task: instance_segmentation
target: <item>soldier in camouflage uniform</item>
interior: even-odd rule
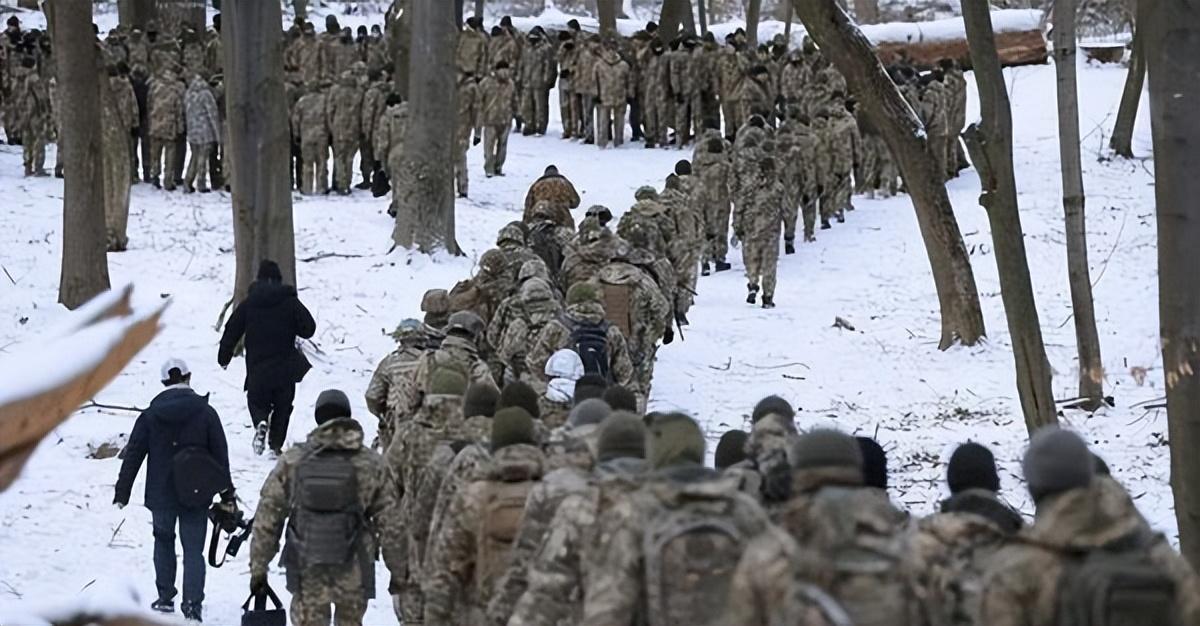
[[[574,80],[573,75],[575,66],[579,53],[579,47],[568,32],[563,31],[558,34],[558,87],[560,99],[560,119],[563,130],[562,139],[568,139],[578,137],[581,132],[581,125],[578,96],[573,87]]]
[[[669,58],[662,43],[656,39],[650,43],[642,57],[639,76],[640,84],[640,98],[646,148],[665,147],[668,141],[668,129],[672,121],[669,116],[670,108],[668,100],[669,80]]]
[[[457,72],[462,73],[470,73],[477,76],[487,75],[489,66],[487,57],[488,37],[483,31],[482,19],[478,17],[472,17],[467,19],[462,30],[459,34],[455,56]]]
[[[805,61],[802,49],[795,49],[788,53],[787,62],[781,71],[779,95],[783,98],[785,103],[798,105],[803,102],[807,90],[812,80],[808,65]]]
[[[770,73],[765,65],[756,65],[751,67],[746,78],[741,81],[740,90],[737,96],[741,112],[741,119],[745,120],[753,114],[762,110],[768,111],[763,120],[769,125],[773,125],[774,116],[769,113],[774,105],[775,99]]]
[[[681,325],[689,324],[686,315],[695,301],[697,276],[705,241],[705,215],[697,199],[698,193],[690,162],[684,160],[677,163],[674,177],[668,176],[666,188],[660,198],[667,207],[674,221],[673,235],[668,254],[676,276],[675,300],[672,304],[675,314],[675,321]]]
[[[738,557],[748,540],[769,528],[768,518],[760,506],[715,471],[704,467],[705,441],[700,426],[683,414],[671,414],[659,416],[648,425],[649,457],[652,472],[646,486],[619,500],[599,518],[594,570],[585,582],[584,626],[641,623],[656,625],[704,622],[719,614],[727,602],[733,565],[725,560]],[[697,531],[691,522],[701,524],[720,523],[722,530],[715,532]]]
[[[674,303],[668,300],[653,276],[643,268],[651,265],[652,261],[645,251],[635,249],[629,245],[621,245],[615,250],[612,261],[600,269],[595,278],[601,291],[607,296],[611,290],[619,301],[622,294],[626,294],[627,309],[622,320],[618,311],[607,311],[606,319],[625,333],[628,328],[627,340],[637,383],[629,389],[636,392],[641,391],[643,399],[648,395],[659,340],[673,335],[671,328]]]
[[[598,95],[598,86],[594,78],[596,65],[599,61],[600,45],[598,38],[589,35],[581,39],[579,49],[572,70],[572,88],[579,98],[579,110],[582,136],[585,144],[595,144],[595,124],[596,102]]]
[[[538,379],[526,372],[526,352],[546,324],[562,314],[562,305],[556,292],[545,278],[529,277],[522,281],[518,292],[501,303],[489,326],[488,333],[488,343],[496,347],[496,356],[503,365],[505,379],[524,380],[531,383]],[[540,263],[544,272],[545,268],[540,259],[527,262],[525,267]],[[527,274],[523,267],[522,276]]]
[[[151,169],[152,183],[169,191],[174,190],[176,181],[173,171],[174,163],[179,159],[177,139],[187,131],[184,116],[184,86],[171,68],[163,68],[151,81],[149,95],[149,135],[151,142]]]
[[[496,582],[507,568],[527,496],[543,474],[544,455],[535,444],[533,420],[523,409],[514,407],[500,410],[492,420],[492,460],[484,478],[472,482],[455,494],[432,541],[427,563],[430,567],[424,588],[425,595],[424,622],[430,626],[445,626],[453,623],[486,624],[485,610],[494,593]]]
[[[255,516],[250,550],[251,594],[265,593],[269,563],[278,551],[285,523],[290,520],[283,560],[287,573],[287,588],[292,594],[291,617],[296,626],[326,626],[333,617],[338,626],[360,625],[368,602],[374,595],[374,560],[379,548],[393,579],[388,589],[393,591],[405,577],[406,553],[396,498],[397,488],[383,458],[363,446],[363,428],[351,418],[348,398],[338,390],[322,392],[316,403],[317,426],[304,444],[296,445],[283,454],[264,483]],[[354,509],[354,523],[360,525],[349,559],[338,564],[328,553],[341,546],[325,546],[319,529],[306,527],[319,515],[348,515]],[[323,492],[320,477],[324,466],[335,470],[335,475],[346,472],[336,459],[348,464],[351,470],[342,483],[357,486],[355,493],[339,493],[347,501],[342,509],[327,513],[314,512],[305,505],[319,503],[323,508],[334,505],[335,497]]]
[[[408,414],[415,413],[424,402],[424,396],[430,392],[433,373],[440,369],[449,369],[462,374],[466,377],[469,384],[496,386],[488,365],[480,357],[476,341],[479,334],[483,332],[483,322],[472,312],[460,311],[450,316],[446,329],[446,335],[438,349],[424,354],[418,360],[413,375],[413,392],[409,399]]]
[[[608,228],[588,218],[580,224],[579,231],[564,250],[562,270],[560,274],[560,285],[572,285],[578,282],[585,282],[594,277],[597,272],[613,258],[622,240]]]
[[[814,128],[821,140],[821,152],[825,160],[821,167],[820,209],[822,230],[830,228],[830,218],[836,218],[839,223],[844,222],[844,213],[850,202],[852,187],[852,173],[860,151],[857,124],[854,118],[846,109],[840,94],[834,93],[823,115],[817,117],[818,122]]]
[[[476,143],[479,143],[478,121],[480,114],[481,99],[478,90],[478,84],[473,74],[462,71],[459,75],[456,94],[457,112],[455,177],[457,194],[463,198],[468,197],[469,189],[469,175],[467,163],[467,154],[472,144],[472,133],[474,132]]]
[[[479,84],[480,108],[480,122],[483,127],[484,154],[485,158],[484,168],[486,177],[503,176],[503,166],[506,160],[508,136],[514,114],[513,107],[515,87],[512,78],[512,71],[506,63],[500,62],[495,66],[495,70]]]
[[[853,622],[841,605],[818,586],[807,581],[799,573],[809,570],[815,558],[809,551],[803,548],[784,530],[772,525],[748,545],[735,571],[731,585],[728,606],[722,617],[723,623],[751,626],[772,626],[778,624],[793,626],[852,626]]]
[[[544,378],[545,365],[551,355],[561,349],[569,347],[571,343],[572,327],[579,324],[597,325],[605,322],[605,310],[602,303],[600,289],[593,285],[579,283],[572,286],[567,294],[565,315],[547,323],[529,350],[526,360],[527,371]],[[615,383],[635,391],[639,389],[627,340],[619,326],[609,323],[605,331],[609,361],[609,376]]]
[[[34,69],[35,63],[33,57],[24,57],[21,61],[21,70],[15,74],[15,115],[14,134],[22,138],[22,151],[25,176],[46,176],[45,167],[45,146],[51,123],[51,110],[49,96],[45,83]]]
[[[222,138],[221,126],[216,101],[210,88],[200,75],[196,74],[189,85],[185,97],[185,106],[188,142],[191,150],[191,155],[184,183],[186,192],[198,191],[205,193],[211,191],[208,184],[212,179],[208,171],[209,161],[215,146]]]
[[[674,126],[676,131],[675,142],[677,148],[681,148],[692,140],[693,107],[699,100],[695,77],[692,70],[694,41],[690,39],[685,39],[673,45],[673,49],[667,56],[669,84],[669,92],[674,104]]]
[[[418,359],[430,349],[428,337],[419,321],[412,319],[403,320],[391,335],[398,343],[397,348],[383,359],[377,367],[365,393],[366,404],[370,412],[380,420],[376,442],[371,447],[385,452],[391,443],[397,424],[410,418],[411,414],[405,413],[413,403],[410,397],[413,392],[414,374]]]
[[[378,159],[382,156],[375,152],[374,147],[375,132],[385,111],[387,94],[389,86],[383,79],[383,73],[378,69],[371,69],[368,73],[368,85],[363,95],[360,120],[360,134],[358,142],[361,157],[359,170],[363,180],[355,188],[366,190],[371,188],[371,183]],[[462,98],[464,93],[460,90],[457,97]]]
[[[785,250],[786,254],[793,254],[798,217],[803,214],[803,233],[805,242],[815,241],[815,229],[817,206],[819,197],[818,186],[821,180],[819,166],[822,160],[820,140],[809,124],[809,119],[801,110],[800,105],[789,105],[786,119],[777,133],[777,148],[783,163],[783,175],[785,194],[785,205],[783,217]]]
[[[947,94],[947,131],[946,135],[947,175],[952,178],[969,165],[959,136],[966,124],[967,84],[962,70],[954,59],[944,59],[939,63],[944,75],[944,82]]]
[[[743,254],[749,291],[747,303],[754,304],[761,286],[763,308],[775,308],[774,297],[779,249],[780,225],[784,203],[784,191],[775,157],[763,155],[757,162],[754,176],[750,179],[753,193],[738,204],[733,216],[734,233],[744,246]]]
[[[292,134],[301,147],[302,175],[299,186],[301,193],[307,195],[327,193],[328,187],[329,120],[328,109],[328,82],[323,82],[316,85],[310,85],[308,91],[299,99],[292,113]]]
[[[658,192],[652,187],[644,186],[635,191],[635,204],[621,218],[618,224],[617,234],[624,239],[632,239],[631,232],[635,229],[643,229],[648,235],[648,243],[643,247],[656,257],[668,258],[674,237],[675,223],[668,207],[660,201]]]
[[[928,139],[928,144],[934,158],[935,170],[949,179],[949,161],[947,153],[949,146],[947,138],[949,132],[948,109],[948,93],[943,81],[941,68],[932,71],[924,85],[920,97],[920,109]]]
[[[731,170],[730,145],[722,136],[719,129],[708,129],[695,146],[692,159],[693,174],[697,179],[695,201],[703,215],[705,245],[702,260],[702,275],[708,275],[710,261],[718,272],[731,269],[726,261],[731,204],[730,199]]]
[[[532,184],[527,192],[524,205],[523,220],[527,223],[532,223],[534,209],[540,203],[547,202],[553,210],[554,221],[559,225],[575,231],[575,223],[570,211],[578,207],[581,201],[579,194],[570,180],[561,174],[555,165],[548,165],[545,170],[543,175]]]
[[[594,67],[594,81],[598,88],[598,106],[597,115],[598,133],[596,145],[601,148],[607,147],[611,137],[614,147],[620,147],[624,142],[624,131],[627,103],[634,95],[632,77],[629,64],[625,62],[614,48],[607,47],[602,50]]]
[[[358,80],[355,69],[348,69],[341,74],[337,82],[328,92],[326,108],[329,129],[332,137],[334,191],[341,195],[349,195],[353,174],[353,158],[358,149],[358,143],[361,133],[361,123],[363,92]],[[356,64],[361,68],[363,64]]]
[[[375,129],[373,139],[373,146],[376,157],[381,163],[383,170],[391,179],[401,169],[404,150],[404,140],[409,118],[407,103],[401,101],[400,96],[391,93],[386,100],[386,108]]]

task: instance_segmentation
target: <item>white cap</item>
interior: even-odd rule
[[[169,358],[161,367],[161,380],[166,381],[170,379],[170,372],[173,368],[179,370],[181,376],[186,376],[190,374],[190,371],[187,365],[182,359],[176,358]]]

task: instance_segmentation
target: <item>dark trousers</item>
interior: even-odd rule
[[[293,406],[295,391],[295,383],[284,383],[277,386],[259,385],[249,385],[247,392],[248,409],[255,427],[266,420],[269,424],[268,447],[273,450],[280,450],[285,442]]]
[[[642,112],[641,102],[639,98],[633,98],[629,106],[629,122],[631,130],[631,140],[636,141],[644,137],[643,129]]]
[[[156,576],[156,585],[160,599],[172,600],[178,593],[175,585],[177,564],[176,557],[176,525],[183,550],[183,603],[199,605],[203,602],[206,571],[204,554],[205,538],[207,527],[207,517],[205,509],[152,509],[154,545],[153,559]]]

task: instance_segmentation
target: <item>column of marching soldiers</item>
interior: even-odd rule
[[[705,432],[686,414],[646,412],[656,350],[686,324],[699,273],[725,270],[731,205],[734,236],[744,242],[750,301],[774,306],[774,268],[783,221],[785,251],[791,252],[800,215],[806,239],[850,209],[850,191],[895,193],[896,166],[846,94],[844,82],[810,44],[789,52],[784,41],[748,50],[737,32],[720,48],[712,37],[658,41],[653,24],[628,39],[583,34],[575,23],[553,36],[540,27],[520,37],[506,19],[489,36],[471,19],[460,36],[457,62],[461,97],[458,140],[461,155],[481,126],[487,174],[502,175],[505,140],[514,123],[524,134],[545,134],[549,91],[557,79],[565,139],[621,144],[626,113],[633,135],[651,147],[694,145],[692,161],[680,160],[662,191],[643,186],[613,233],[608,208],[592,206],[576,229],[571,213],[580,197],[553,165],[529,190],[522,220],[505,226],[473,278],[423,297],[424,321],[406,320],[393,332],[399,346],[380,363],[365,394],[380,431],[371,451],[343,393],[321,394],[317,427],[304,443],[285,451],[261,490],[251,546],[251,589],[261,594],[280,541],[296,624],[359,624],[374,592],[374,559],[383,555],[397,617],[410,624],[860,624],[1200,624],[1200,588],[1194,571],[1150,525],[1085,441],[1067,429],[1038,432],[1024,456],[1022,473],[1037,508],[1031,522],[1004,502],[993,453],[979,443],[964,443],[951,456],[945,478],[950,496],[927,518],[908,514],[889,496],[886,454],[878,442],[827,429],[802,429],[785,399],[766,397],[750,411],[749,430],[723,433],[709,468]],[[322,191],[329,146],[333,144],[335,189],[348,193],[354,154],[361,151],[363,183],[376,180],[393,160],[406,116],[404,102],[388,90],[386,49],[379,29],[355,39],[333,19],[319,40],[306,22],[289,30],[286,55],[300,190]],[[169,189],[180,182],[181,134],[219,176],[221,129],[208,141],[193,142],[191,104],[177,76],[191,75],[189,92],[220,88],[219,39],[208,33],[112,32],[102,44],[113,86],[132,79],[138,120],[129,120],[132,136],[158,157],[143,175]],[[47,38],[10,20],[1,46],[5,134],[25,147],[26,174],[42,174],[41,147],[53,133],[51,52]],[[948,178],[964,165],[956,137],[965,107],[961,72],[950,62],[919,78],[912,68],[892,67],[892,76],[920,115]],[[359,93],[358,114],[337,113],[337,100]],[[459,192],[467,191],[460,157]]]

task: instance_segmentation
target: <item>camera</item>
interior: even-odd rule
[[[249,538],[252,532],[254,518],[246,519],[243,512],[235,507],[231,509],[222,504],[216,504],[209,511],[209,518],[213,525],[213,529],[209,549],[209,564],[215,568],[220,568],[228,557],[236,557],[242,546]],[[223,531],[229,538],[224,553],[218,562],[217,557],[219,550],[220,535]]]

